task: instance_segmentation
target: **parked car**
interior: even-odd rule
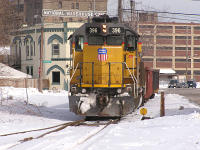
[[[182,84],[182,88],[188,88],[188,84],[185,82],[180,83]]]
[[[177,83],[176,89],[177,88],[188,88],[188,84],[185,82],[180,82],[182,83]]]
[[[179,84],[178,80],[170,80],[169,85],[168,83],[168,88],[174,88],[178,87]]]
[[[197,84],[196,85],[196,81],[192,80],[188,80],[190,81],[187,81],[188,88],[193,87],[191,88],[196,88]]]

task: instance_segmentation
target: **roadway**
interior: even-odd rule
[[[198,104],[199,106],[200,104],[200,88],[168,88],[166,89],[160,89],[162,90],[166,93],[164,94],[177,94],[181,95],[185,97],[194,103]]]

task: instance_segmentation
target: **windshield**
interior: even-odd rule
[[[187,81],[188,84],[193,84],[195,82],[193,81]]]
[[[88,39],[88,44],[91,45],[103,45],[104,44],[104,40],[103,36],[89,36]]]
[[[176,80],[172,80],[171,79],[170,84],[178,83],[178,81]]]
[[[121,45],[123,41],[121,36],[107,36],[107,45]]]

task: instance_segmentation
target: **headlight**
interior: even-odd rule
[[[86,93],[86,89],[82,89],[82,93],[85,94]]]
[[[117,89],[117,93],[119,94],[123,91],[121,89]]]

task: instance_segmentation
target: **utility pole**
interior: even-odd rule
[[[96,4],[95,0],[93,0],[93,5],[94,9],[93,7],[94,14],[95,16]]]
[[[43,19],[41,16],[41,37],[40,52],[40,60],[39,75],[39,92],[42,92],[43,83],[42,85],[43,81],[42,79],[43,75],[43,61],[42,63],[43,59],[43,42],[44,44],[43,40],[44,28]]]
[[[118,0],[118,13],[119,21],[122,22],[122,15],[123,17],[122,12],[122,0]]]
[[[135,5],[135,4],[134,0],[130,0],[131,10],[131,23],[133,23],[134,19],[134,14],[133,16]]]

